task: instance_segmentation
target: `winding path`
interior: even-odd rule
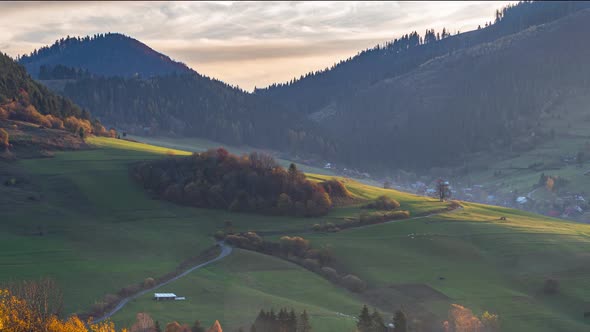
[[[128,302],[156,289],[179,279],[196,270],[222,259],[232,253],[232,247],[227,245],[222,241],[216,243],[220,246],[221,250],[220,254],[216,257],[210,260],[192,267],[172,278],[156,285],[155,286],[125,298],[120,301],[116,307],[103,316],[93,321],[95,323],[100,322],[109,318],[124,307]]]
[[[221,249],[220,255],[210,260],[192,267],[172,278],[156,285],[155,286],[130,296],[122,299],[111,311],[99,318],[93,321],[94,323],[98,323],[109,318],[119,311],[128,303],[132,300],[137,298],[160,287],[164,286],[181,278],[196,270],[222,259],[231,254],[233,248],[222,241],[217,242]],[[445,211],[404,219],[400,219],[392,220],[380,223],[365,225],[344,229],[341,231],[360,229],[384,224],[425,218],[446,213],[451,213],[463,209],[463,205],[449,211]],[[298,232],[295,230],[286,230],[277,232],[282,234],[287,233]],[[261,235],[268,235],[276,232],[260,232]],[[303,233],[317,233],[317,232],[307,229]]]

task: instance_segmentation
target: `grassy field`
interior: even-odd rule
[[[284,261],[254,253],[237,250],[230,256],[165,287],[160,291],[172,291],[187,297],[187,302],[155,303],[147,295],[134,301],[113,318],[117,323],[128,324],[138,311],[145,311],[162,322],[175,319],[190,323],[197,318],[208,324],[217,318],[229,328],[248,327],[260,308],[289,306],[310,311],[316,331],[347,331],[354,325],[351,319],[336,314],[356,315],[362,303],[372,303],[388,314],[400,306],[431,313],[438,319],[445,318],[449,303],[464,304],[478,312],[489,310],[500,314],[506,331],[580,331],[588,328],[589,322],[582,317],[590,307],[590,226],[550,219],[518,211],[466,203],[465,209],[446,214],[330,234],[307,235],[315,246],[328,245],[335,253],[337,269],[358,275],[369,284],[368,290],[359,296],[333,286],[319,276]],[[238,231],[252,230],[277,231],[293,234],[315,223],[359,216],[359,205],[338,208],[325,217],[312,219],[261,216],[185,207],[150,199],[128,176],[128,163],[172,154],[180,155],[186,152],[115,139],[92,138],[88,140],[97,149],[56,153],[54,158],[21,160],[13,164],[0,163],[1,181],[13,176],[24,181],[15,187],[2,186],[0,242],[0,281],[34,278],[46,275],[55,277],[65,291],[66,313],[87,310],[100,297],[150,276],[157,276],[173,270],[176,265],[213,244],[211,235],[230,219]],[[446,206],[435,200],[366,185],[349,179],[342,179],[356,198],[371,199],[384,194],[395,198],[416,217]],[[552,297],[541,293],[544,280],[551,277],[560,281],[561,291]],[[320,181],[330,177],[325,175],[308,175],[313,181]],[[27,199],[32,193],[41,199]]]
[[[96,145],[99,149],[56,153],[55,158],[21,160],[14,164],[1,163],[2,180],[13,177],[26,180],[31,188],[23,194],[19,187],[2,186],[0,244],[0,281],[16,280],[47,275],[55,277],[64,288],[67,313],[86,310],[105,293],[112,293],[125,286],[141,281],[146,277],[166,274],[185,259],[194,256],[214,243],[211,236],[227,220],[231,220],[239,231],[251,228],[274,230],[305,227],[312,222],[308,219],[269,217],[247,214],[243,215],[214,210],[190,208],[150,199],[128,176],[128,164],[134,161],[160,157],[171,150],[119,140],[91,137],[89,143]],[[38,201],[27,200],[28,193],[40,197]],[[37,235],[40,229],[44,236]],[[90,281],[94,287],[87,287]],[[183,151],[173,151],[179,155]]]
[[[154,320],[164,321],[177,321],[191,324],[198,318],[208,327],[218,318],[225,330],[235,331],[241,326],[247,332],[261,308],[277,310],[282,307],[292,308],[299,312],[305,309],[311,314],[311,322],[315,331],[352,331],[355,323],[354,318],[342,316],[337,314],[357,315],[361,304],[359,300],[343,289],[334,286],[324,279],[298,266],[273,257],[234,248],[233,253],[225,259],[203,269],[196,271],[185,278],[164,287],[158,291],[173,292],[180,296],[186,296],[186,301],[158,302],[152,301],[153,294],[148,294],[133,301],[112,319],[118,324],[129,326],[135,319],[135,312],[148,312]]]
[[[374,226],[366,229],[344,231],[328,236],[309,236],[313,244],[329,245],[336,255],[338,268],[356,273],[373,286],[363,296],[383,308],[394,308],[403,305],[419,311],[430,311],[442,319],[446,316],[449,303],[460,303],[480,313],[484,310],[499,313],[503,324],[503,331],[581,331],[590,328],[590,320],[583,318],[583,313],[590,310],[590,226],[548,219],[523,212],[495,207],[467,204],[464,210],[434,217]],[[556,278],[562,288],[559,294],[551,296],[543,294],[542,287],[546,278]],[[501,216],[507,217],[506,221],[499,220]]]

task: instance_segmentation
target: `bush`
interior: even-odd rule
[[[50,127],[54,129],[64,129],[64,124],[62,120],[58,118],[51,115],[45,115],[46,118],[50,124]]]
[[[352,195],[341,181],[335,179],[324,181],[319,183],[320,187],[321,185],[327,194],[328,193],[332,198],[351,198]]]
[[[122,297],[126,297],[132,295],[136,293],[140,290],[140,286],[138,285],[131,285],[121,289],[117,294],[118,295]]]
[[[386,210],[393,210],[400,207],[400,203],[397,201],[389,197],[383,195],[378,197],[375,201],[364,206],[364,207],[369,209]]]
[[[335,281],[339,279],[339,276],[336,270],[330,267],[322,267],[321,270],[321,274],[328,279],[332,281]]]
[[[79,133],[82,128],[83,132],[87,134],[92,133],[92,127],[89,121],[76,118],[76,117],[71,116],[67,118],[66,118],[64,122],[64,125],[67,130],[75,134]]]
[[[8,111],[1,107],[0,108],[0,120],[5,120],[7,119],[9,114]]]
[[[349,274],[342,279],[342,281],[345,287],[350,290],[357,293],[362,291],[365,289],[366,285],[361,279],[356,276]]]
[[[156,281],[152,277],[148,277],[144,279],[142,287],[145,289],[147,289],[155,286],[156,285]]]
[[[306,268],[312,271],[316,271],[320,268],[320,264],[318,260],[314,259],[307,258],[303,260],[302,265]]]

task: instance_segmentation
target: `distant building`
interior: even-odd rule
[[[158,301],[163,300],[174,300],[177,298],[176,294],[172,293],[154,293],[154,300]]]

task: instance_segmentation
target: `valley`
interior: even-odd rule
[[[590,2],[523,1],[498,7],[493,18],[464,33],[456,29],[455,16],[471,17],[479,4],[447,3],[448,16],[422,34],[399,18],[432,3],[395,3],[397,13],[375,26],[364,10],[383,11],[391,3],[339,3],[345,10],[327,13],[331,3],[271,3],[263,10],[260,3],[138,3],[132,12],[141,18],[127,22],[127,14],[109,17],[108,28],[137,26],[142,29],[82,34],[102,19],[96,7],[88,17],[89,4],[78,3],[80,20],[58,22],[81,35],[45,38],[66,31],[53,24],[32,24],[28,33],[1,36],[0,48],[30,47],[25,54],[0,54],[0,331],[11,332],[444,332],[522,332],[587,331],[590,327],[590,69],[587,65],[590,49],[585,41],[590,27]],[[293,66],[301,60],[336,54],[346,47],[392,33],[396,35],[334,62],[331,66],[250,91],[207,75],[151,47],[156,46],[192,62],[243,64],[232,73],[253,81],[270,74],[254,71],[264,62]],[[0,7],[12,13],[31,11],[11,2]],[[140,17],[148,12],[156,16],[149,23]],[[201,14],[201,20],[187,19],[190,12]],[[290,13],[279,25],[275,15]],[[321,24],[309,20],[322,12]],[[318,38],[329,29],[332,40]],[[51,5],[32,12],[52,11]],[[212,23],[218,30],[200,29]]]

